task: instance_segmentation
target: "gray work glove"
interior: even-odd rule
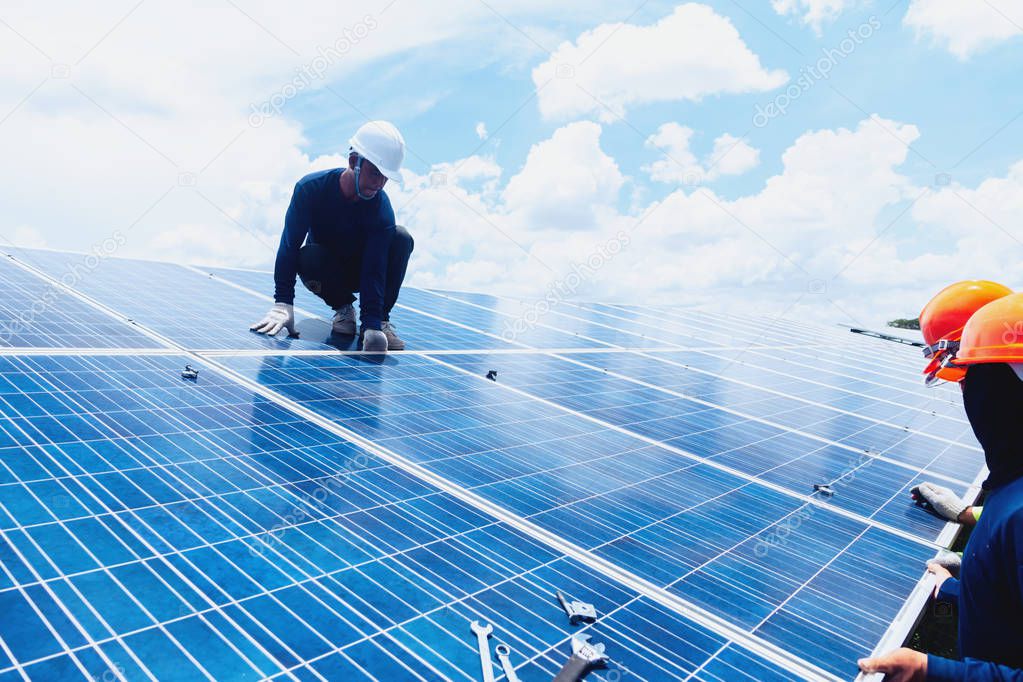
[[[255,332],[272,336],[276,335],[283,329],[287,329],[289,336],[296,336],[294,317],[293,305],[282,303],[275,303],[271,309],[262,320],[251,326],[250,330]]]
[[[928,482],[924,482],[911,489],[912,496],[915,501],[929,506],[939,516],[949,521],[959,522],[959,516],[969,505],[963,503],[958,495],[950,489]]]

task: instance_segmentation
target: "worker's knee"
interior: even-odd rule
[[[395,233],[392,239],[392,248],[396,248],[399,253],[411,254],[414,248],[414,241],[411,235],[404,226],[398,225],[395,228]]]

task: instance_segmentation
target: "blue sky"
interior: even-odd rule
[[[602,146],[624,167],[636,168],[657,158],[656,150],[645,149],[638,130],[649,134],[665,121],[680,121],[700,132],[696,147],[709,151],[714,136],[723,132],[747,133],[752,144],[762,150],[763,164],[751,172],[715,186],[723,195],[732,197],[754,191],[781,168],[780,154],[806,130],[855,126],[867,112],[916,125],[922,134],[904,170],[921,183],[933,179],[935,166],[971,184],[1018,161],[1023,144],[1023,125],[1010,126],[959,166],[958,161],[1023,111],[1023,90],[1004,86],[1017,79],[1023,65],[1023,40],[1003,41],[964,61],[901,25],[907,2],[860,3],[822,26],[820,36],[793,16],[778,16],[767,3],[703,2],[729,19],[766,67],[784,70],[794,77],[846,37],[846,32],[876,17],[882,26],[867,42],[836,66],[830,75],[793,104],[788,113],[760,130],[751,124],[756,105],[770,101],[776,92],[710,96],[700,102],[674,102],[645,106],[629,112],[628,122],[608,126]],[[529,72],[547,56],[537,46],[510,26],[504,33],[507,49],[522,49],[522,61],[514,66],[486,54],[488,49],[469,36],[413,50],[378,64],[385,77],[339,69],[335,86],[342,92],[366,92],[373,105],[366,110],[399,123],[418,155],[427,161],[460,158],[475,151],[480,142],[472,130],[480,120],[493,130],[536,91]],[[297,97],[285,112],[303,123],[310,141],[304,149],[313,156],[334,152],[338,140],[364,119],[324,90]],[[531,145],[549,136],[560,124],[543,120],[535,104],[525,106],[499,133],[500,144],[483,147],[502,167],[513,169],[522,164]],[[571,38],[600,23],[613,22],[632,11],[622,5],[598,18],[588,14],[583,21],[558,21],[544,28]],[[680,2],[648,2],[630,18],[630,24],[649,25],[672,11]],[[439,98],[428,111],[402,114],[409,101]],[[427,170],[421,159],[411,155],[407,165],[418,172]],[[522,22],[522,31],[539,33],[530,22]],[[543,45],[553,50],[558,44],[547,39]]]
[[[399,217],[418,238],[410,278],[417,285],[504,292],[535,300],[617,232],[635,229],[629,247],[572,292],[574,297],[683,303],[773,314],[805,313],[824,320],[869,323],[916,311],[933,291],[960,277],[989,277],[1014,285],[1023,232],[1017,228],[1023,185],[1023,94],[1017,86],[1023,60],[1023,11],[1007,0],[966,4],[953,0],[806,0],[613,3],[447,1],[431,6],[399,0],[389,5],[350,7],[307,1],[288,9],[245,1],[219,8],[109,2],[90,15],[69,4],[56,20],[31,8],[4,10],[0,144],[11,150],[4,179],[3,239],[20,244],[85,250],[115,229],[130,230],[124,255],[268,268],[293,182],[310,170],[339,165],[348,136],[366,119],[392,119],[409,144],[406,188],[388,187]],[[373,28],[257,127],[245,122],[253,106],[278,94],[317,53],[368,20]],[[767,125],[754,126],[754,117],[824,55],[865,26],[869,35]],[[607,39],[572,76],[539,88],[543,71],[591,49],[590,33]],[[623,103],[618,116],[579,103],[575,87]],[[715,171],[707,157],[724,135],[729,151]]]

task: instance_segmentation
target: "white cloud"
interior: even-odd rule
[[[873,117],[850,129],[808,131],[795,140],[782,156],[782,169],[755,192],[731,200],[706,189],[679,188],[661,199],[622,213],[612,202],[624,180],[615,162],[600,147],[600,127],[592,123],[569,124],[535,147],[528,162],[504,187],[472,192],[461,186],[430,188],[428,176],[413,176],[403,194],[394,196],[418,242],[410,283],[535,297],[570,272],[620,229],[632,236],[630,245],[598,270],[575,294],[593,300],[696,304],[733,312],[849,321],[875,327],[892,318],[915,314],[932,294],[954,279],[982,276],[1019,286],[1017,271],[1023,252],[1014,217],[1023,212],[1023,161],[1012,167],[1005,177],[990,179],[973,188],[953,185],[937,193],[914,185],[899,169],[920,132],[914,126]],[[665,137],[676,140],[693,134],[673,125]],[[923,192],[924,196],[890,229],[891,220]],[[592,168],[601,168],[602,179],[583,180]],[[566,213],[578,216],[568,230],[563,217]],[[818,280],[825,286],[821,294],[809,285]],[[1000,223],[1013,237],[1006,235],[990,221]]]
[[[509,181],[502,198],[510,211],[537,229],[588,231],[596,224],[602,208],[615,204],[619,191],[625,180],[615,161],[601,150],[599,143],[601,129],[598,124],[583,121],[570,124],[557,130],[550,139],[533,146],[528,155],[524,168]]]
[[[663,157],[643,168],[655,182],[678,183],[692,186],[715,180],[723,175],[738,175],[746,172],[759,164],[759,151],[743,140],[726,133],[715,139],[713,149],[701,163],[689,147],[694,130],[674,122],[669,122],[659,127],[656,133],[646,140],[647,146],[661,150]]]
[[[834,20],[845,10],[856,4],[860,0],[772,0],[772,7],[778,14],[785,15],[791,14],[799,16],[802,23],[811,26],[819,36],[823,24]]]
[[[548,60],[533,69],[532,77],[537,88],[540,111],[545,118],[562,120],[596,115],[604,123],[625,115],[626,108],[646,103],[688,100],[697,101],[709,95],[766,91],[784,84],[789,78],[783,70],[765,70],[757,56],[747,46],[730,20],[705,5],[689,3],[677,7],[673,13],[648,26],[618,23],[601,25],[580,35],[575,41],[562,43]]]
[[[722,175],[740,175],[756,167],[760,161],[760,151],[750,145],[744,140],[725,133],[715,140],[713,150],[708,159],[708,165],[711,169],[711,173],[716,172]]]
[[[691,139],[694,133],[693,129],[673,122],[660,125],[657,131],[646,140],[646,146],[661,150],[665,156],[643,168],[655,182],[682,183],[692,185],[699,184],[703,176],[703,169],[690,148]]]
[[[1023,31],[1019,27],[1023,21],[1023,14],[1018,3],[963,2],[959,0],[913,0],[903,20],[903,24],[914,29],[918,37],[929,36],[934,42],[943,46],[960,59],[965,60],[974,54],[990,48],[1003,41],[1023,35]]]
[[[475,131],[480,140],[487,140],[488,136],[487,128],[484,122],[481,121],[476,124]]]

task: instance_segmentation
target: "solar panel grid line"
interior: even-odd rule
[[[540,321],[540,316],[531,326],[549,329],[568,334],[574,334],[586,340],[603,345],[619,348],[626,348],[610,341],[606,341],[568,330],[555,324]],[[422,290],[434,295],[456,301],[461,304],[501,315],[506,318],[514,320],[516,316],[469,301],[453,298],[431,290]],[[621,329],[601,323],[595,323],[600,327],[627,335],[644,339],[644,346],[647,338],[630,331]],[[669,345],[677,346],[677,344],[666,342],[649,336],[650,339]],[[542,316],[544,318],[559,314],[552,311]],[[589,324],[589,320],[579,320]]]
[[[285,558],[285,560],[286,560],[286,559]],[[129,592],[129,594],[130,594],[130,593]]]
[[[176,336],[172,347],[214,348],[267,347],[284,349],[299,347],[330,349],[327,345],[294,337],[278,338],[250,333],[247,328],[252,322],[249,316],[234,312],[236,307],[239,311],[252,300],[250,294],[238,298],[240,293],[218,281],[212,289],[205,286],[210,277],[201,276],[179,264],[161,261],[110,257],[103,261],[103,267],[95,268],[77,282],[75,292],[115,317],[145,328],[166,346],[168,334]],[[7,252],[32,271],[52,282],[58,282],[56,275],[64,266],[60,261],[75,253],[8,248]],[[145,276],[147,287],[127,292],[122,285],[124,280]],[[212,318],[222,321],[225,316],[231,319],[231,325],[213,332],[206,331]]]
[[[748,400],[743,393],[739,399],[728,395],[728,402],[732,409],[748,415],[750,409],[756,409],[764,419],[769,417],[772,421],[785,420],[787,414],[802,414],[797,407],[790,407],[766,412],[758,409],[760,405],[773,405],[776,398],[756,396],[761,389],[751,384],[749,388],[752,394]],[[722,397],[719,385],[715,388],[715,394],[709,399],[702,399],[699,391],[695,392],[685,392],[683,386],[676,390],[669,381],[667,385],[660,383],[653,384],[658,388],[686,400],[693,398],[718,406],[722,404]],[[582,395],[588,383],[596,383],[595,379],[587,380],[580,376],[573,375],[567,378],[574,385],[578,385],[579,389],[578,394]],[[919,434],[920,428],[910,428],[906,425],[899,425],[891,424],[892,428],[899,433]],[[959,441],[936,437],[940,442],[949,443],[969,449],[973,449]],[[848,416],[861,420],[870,418],[853,412],[848,412]],[[607,370],[604,375],[610,376],[614,371],[602,366],[601,371]],[[585,357],[589,359],[587,355],[576,356],[572,355],[552,354],[564,357]],[[607,396],[609,389],[605,387],[595,387],[605,392],[603,395]],[[793,428],[792,424],[785,422],[781,424],[787,428]],[[922,414],[915,412],[909,416],[919,418]],[[644,380],[639,377],[626,374],[631,379]],[[812,425],[803,420],[799,420],[806,427]],[[787,400],[789,395],[779,394]],[[821,420],[827,422],[827,418],[821,416]],[[928,418],[937,419],[932,415],[928,414]],[[814,406],[818,403],[807,403]],[[924,435],[931,436],[925,431]],[[878,423],[885,423],[873,419]],[[685,366],[679,365],[687,370]]]
[[[917,350],[907,346],[897,346],[893,343],[862,337],[855,337],[848,331],[833,330],[827,327],[806,325],[786,317],[783,323],[801,329],[805,333],[815,334],[822,337],[821,342],[825,351],[848,364],[859,359],[857,366],[869,371],[876,365],[898,375],[903,376],[915,384],[918,378],[906,363],[897,361],[887,355],[897,353],[902,355],[908,360],[920,358]],[[697,314],[706,320],[715,320],[720,324],[736,325],[742,323],[742,318],[705,311],[688,311],[674,310],[671,319],[679,321],[692,321]],[[871,347],[877,347],[882,343],[886,353],[876,353]],[[789,338],[792,334],[787,333],[779,335],[780,341]],[[829,344],[824,338],[831,339]]]
[[[43,271],[8,254],[8,261],[16,265],[23,270],[39,278],[80,301],[104,313],[113,319],[124,325],[129,326],[157,343],[159,347],[163,348],[167,347],[166,340],[143,326],[130,322],[117,311],[102,304],[98,301],[64,284],[61,280],[51,276]]]
[[[776,315],[771,316],[756,312],[750,312],[740,317],[729,313],[705,308],[690,308],[673,306],[625,305],[618,303],[607,304],[592,302],[589,306],[597,308],[605,307],[622,310],[629,310],[650,314],[655,312],[661,315],[669,315],[674,318],[700,322],[704,324],[712,324],[718,327],[733,329],[737,326],[741,327],[761,325],[765,332],[769,332],[774,336],[784,337],[789,336],[792,329],[800,329],[808,336],[822,339],[839,337],[834,328],[824,325],[807,325],[796,319]]]
[[[756,475],[762,479],[767,477],[773,469],[783,470],[786,468],[790,468],[792,463],[801,457],[805,457],[812,456],[815,451],[801,447],[793,453],[799,456],[794,459],[787,456],[778,458],[779,464],[773,464],[767,469],[763,471],[760,470],[747,472],[751,475]],[[861,458],[859,462],[860,466],[853,467],[854,462],[852,461],[845,465],[841,472],[836,471],[835,476],[843,476],[842,480],[847,480],[851,481],[857,470],[866,470],[866,464],[875,460]],[[568,385],[577,386],[582,383],[579,379],[565,380],[562,382],[549,368],[543,367],[536,372],[539,376],[544,377],[551,376],[551,380],[560,386],[563,383]],[[749,447],[756,445],[756,441],[751,442],[743,439],[740,443],[732,444],[731,450],[737,452]],[[921,465],[917,465],[910,471],[914,471],[919,468],[930,466],[927,462],[933,461],[942,455],[941,450],[937,453],[928,453],[928,459]],[[700,453],[712,457],[719,458],[729,451],[718,448],[712,453]],[[591,390],[590,392],[596,392],[602,395],[607,396],[610,391],[608,387],[604,386],[600,386]],[[631,432],[635,430],[634,421],[628,423],[624,423],[614,418],[615,424],[629,428]],[[534,395],[536,391],[530,391],[528,382],[524,383],[520,382],[515,385],[519,388],[523,388]],[[573,389],[573,393],[579,393],[582,395],[587,393],[585,387]],[[731,429],[733,425],[723,425],[725,426],[717,425],[710,430],[719,429]],[[509,374],[518,378],[519,374],[515,374],[515,368],[510,368]],[[871,505],[870,511],[872,518],[874,513],[879,513],[875,507]],[[660,437],[655,434],[652,436],[661,444]],[[570,408],[572,401],[566,401]],[[644,430],[644,435],[652,435]],[[763,438],[762,441],[767,441],[771,438]],[[808,489],[810,484],[808,481],[806,485]],[[801,490],[801,488],[794,488],[796,491]],[[692,429],[691,425],[686,429]],[[822,451],[819,447],[816,451]],[[960,484],[964,486],[967,484]],[[790,486],[790,484],[784,484]]]
[[[911,408],[928,415],[940,416],[943,420],[963,424],[961,404],[955,401],[947,401],[930,392],[922,393],[922,383],[915,391],[907,392],[892,388],[884,389],[888,393],[898,393],[897,400],[886,400],[875,394],[879,390],[865,391],[863,385],[844,381],[836,381],[837,376],[825,370],[795,365],[782,358],[775,358],[770,361],[760,359],[762,355],[755,351],[749,352],[744,359],[734,359],[716,349],[712,351],[644,353],[653,359],[673,365],[683,370],[726,379],[731,383],[742,381],[759,390],[770,390],[792,397],[799,397],[836,409],[846,409],[832,404],[855,402],[861,411],[856,414],[881,421],[889,418],[888,404],[899,408]],[[633,366],[632,369],[649,373],[650,366]],[[862,412],[863,407],[869,407],[872,412]],[[770,363],[774,369],[764,368]]]
[[[125,592],[148,617],[152,618],[152,614],[136,599],[129,590],[125,589],[124,585],[114,576],[110,573],[109,568],[104,566],[103,562],[99,561],[89,548],[79,541],[77,537],[69,531],[64,521],[58,518],[57,524],[78,544],[82,547],[83,551],[88,555],[99,565],[104,567],[104,571],[114,583],[121,587]],[[164,630],[169,639],[177,645],[187,657],[195,663],[199,669],[205,672],[201,665],[192,659],[191,655],[186,648],[181,646],[173,636],[168,631]],[[32,544],[36,546],[37,550],[51,563],[56,570],[61,571],[52,560],[47,556],[45,552],[34,540],[30,534],[26,534]],[[69,586],[76,592],[86,605],[92,608],[88,601],[84,599],[73,584],[69,582]],[[42,507],[46,507],[45,503],[38,499],[33,491],[28,489],[29,494],[36,498]],[[226,638],[224,642],[233,648],[233,646]],[[157,626],[162,628],[157,621]],[[66,578],[62,572],[62,577]],[[122,644],[124,643],[118,638]],[[106,626],[109,630],[109,625]],[[141,491],[145,494],[145,491]]]
[[[119,321],[112,320],[92,308],[69,297],[66,290],[38,277],[10,258],[2,258],[0,262],[0,280],[8,296],[4,301],[0,301],[0,348],[63,347],[81,346],[92,347],[149,347],[157,345],[135,330]]]
[[[819,326],[800,325],[797,321],[788,318],[774,319],[772,324],[762,332],[766,334],[783,323],[790,326],[794,325],[804,330],[803,334],[813,334],[831,339],[830,343],[822,338],[818,343],[822,349],[837,357],[848,361],[850,357],[862,359],[865,365],[877,364],[908,376],[913,373],[903,363],[895,362],[889,358],[877,353],[872,353],[867,350],[869,346],[866,339],[850,338],[848,332],[842,333]],[[676,324],[695,324],[722,326],[732,329],[737,325],[748,323],[748,320],[704,311],[680,310],[674,309],[669,312],[669,317],[665,318],[663,313],[658,316],[646,311],[650,308],[646,306],[624,306],[612,304],[605,304],[611,308],[641,314],[662,325],[666,321]],[[783,343],[792,337],[792,333],[780,333],[771,335],[771,339],[778,339],[769,344],[773,348],[777,342]],[[907,358],[919,357],[907,348],[905,354]],[[843,342],[841,351],[835,349],[836,345]],[[589,310],[594,310],[598,304],[594,304]]]
[[[899,529],[877,521],[863,517],[853,512],[827,504],[813,496],[798,493],[783,486],[759,478],[713,460],[629,430],[611,423],[533,395],[519,389],[505,385],[504,389],[516,392],[564,412],[571,414],[609,429],[666,449],[729,474],[764,486],[800,501],[807,502],[825,508],[862,523],[873,526],[930,548],[938,549],[935,544]],[[456,371],[471,376],[476,376],[459,367],[433,357],[426,357],[428,361],[436,362]]]
[[[785,355],[777,365],[791,364],[818,372],[823,376],[829,375],[848,379],[853,381],[867,383],[883,388],[887,392],[897,392],[903,395],[919,396],[918,390],[923,384],[922,375],[915,375],[913,381],[909,383],[903,388],[877,382],[864,377],[838,373],[826,366],[820,365],[813,365],[799,361],[792,355]],[[790,372],[786,372],[776,369],[772,372],[770,368],[763,366],[772,361],[778,361],[778,358],[768,358],[758,349],[751,349],[747,356],[749,359],[738,363],[754,366],[760,369],[765,369],[771,373],[793,376]],[[954,404],[954,400],[947,399],[938,392],[934,391],[935,402],[947,404]],[[897,401],[871,395],[872,399],[887,403],[897,403]],[[853,393],[866,396],[862,391],[854,391],[850,389],[841,389]],[[710,354],[717,354],[718,348],[708,351],[700,351]],[[918,391],[908,390],[911,386]]]
[[[766,419],[700,398],[669,389],[621,374],[594,366],[564,355],[555,355],[550,356],[596,371],[602,371],[606,374],[642,386],[726,412],[753,421],[767,425],[823,443],[844,449],[862,455],[864,450],[859,448]],[[867,453],[873,458],[911,470],[918,471],[917,469],[898,460],[886,457],[881,454]],[[876,422],[897,429],[902,429],[949,444],[962,445],[948,439],[933,437],[924,432],[916,432],[905,427]],[[942,479],[960,482],[953,478],[936,472],[930,472]],[[799,400],[797,397],[774,392],[779,395]],[[978,451],[979,448],[968,446]],[[727,377],[717,377],[728,380]]]
[[[94,494],[91,490],[87,488],[82,488],[93,498],[94,502],[105,508],[108,514],[113,518],[117,519],[121,524],[123,528],[135,537],[136,541],[142,542],[144,544],[148,544],[144,537],[141,536],[128,525],[124,523],[122,519],[109,508],[103,500]],[[92,474],[88,474],[89,478],[96,484],[99,489],[104,490],[109,494],[116,500],[116,496],[113,496],[111,492],[107,489],[105,485],[98,481],[96,481]],[[132,509],[132,515],[141,522],[141,524],[149,529],[149,531],[155,533],[155,531],[152,527],[148,526],[145,521],[140,519],[134,512]],[[90,602],[79,595],[82,601],[90,610],[94,610],[94,608]],[[74,534],[70,533],[61,521],[58,521],[62,528],[73,538],[75,537]],[[127,595],[131,598],[138,604],[137,599],[135,599],[131,592],[127,590],[124,590]],[[157,576],[165,585],[169,589],[176,592],[173,587],[163,581],[161,577]],[[178,555],[187,563],[191,564],[190,560],[182,554]],[[185,580],[187,584],[190,582],[184,575],[178,574],[178,578]],[[155,552],[153,548],[150,545],[148,548],[155,556],[159,556],[159,554]],[[190,654],[181,647],[178,645],[186,656],[190,656]],[[140,489],[140,492],[144,495],[149,495],[146,491]],[[198,591],[194,584],[188,585],[194,590]],[[110,577],[120,586],[120,582],[111,576]],[[56,466],[63,468],[59,461]],[[33,573],[36,573],[37,580],[39,579],[38,575],[33,568]],[[176,640],[168,635],[169,638],[176,643]],[[70,586],[74,589],[77,593],[77,588],[72,585]],[[210,628],[212,629],[216,632],[216,628]],[[102,562],[98,562],[101,566],[102,566]],[[169,561],[166,565],[170,566]],[[129,647],[128,649],[129,653],[131,651]],[[34,495],[30,490],[30,494]],[[27,565],[31,567],[31,563]],[[68,492],[73,495],[69,490]],[[193,570],[195,567],[193,564]],[[148,614],[151,618],[151,614]],[[107,626],[109,630],[109,625],[107,625]],[[255,643],[254,639],[252,643]],[[86,549],[87,553],[89,551]],[[122,584],[122,589],[124,589]],[[145,609],[142,610],[145,612]],[[198,593],[202,594],[201,592]]]
[[[90,648],[100,653],[111,670],[117,671],[117,665],[104,654],[90,632],[53,591],[48,583],[44,582],[32,562],[28,561],[14,542],[7,542],[10,548],[34,576],[48,596],[86,639]],[[32,608],[58,642],[66,651],[70,648],[67,642],[35,602],[28,596],[24,587],[15,581],[19,592]],[[60,578],[87,607],[91,613],[111,634],[113,640],[124,646],[123,639],[118,636],[105,619],[84,597],[75,585],[61,574]],[[56,571],[61,572],[46,553],[31,537],[27,536],[37,552],[47,560]],[[133,660],[150,679],[156,680],[152,673],[130,650],[126,650]],[[0,502],[0,510],[8,513],[4,505]],[[87,677],[89,674],[84,667],[79,668]],[[11,661],[19,661],[12,654]],[[117,675],[123,679],[123,675]]]
[[[283,561],[294,566],[298,571],[303,571],[300,566],[299,566],[282,554],[278,554],[278,559]],[[247,573],[238,568],[231,559],[222,554],[221,554],[227,561],[229,563],[242,573]],[[219,520],[212,516],[209,518],[216,524],[222,527],[225,531],[229,530],[223,526]],[[229,504],[234,510],[236,512],[240,515],[244,515],[243,511]],[[290,609],[286,609],[292,613],[292,615],[299,619],[301,623],[301,618],[298,617],[295,612]],[[339,617],[339,618],[343,618],[340,614],[335,611],[335,615]],[[182,483],[183,487],[187,488],[187,484],[185,484],[179,480],[179,483]],[[315,596],[314,595],[314,600],[319,601]],[[275,548],[271,548],[276,554]],[[326,604],[322,604],[326,607],[329,608]],[[217,551],[215,547],[212,548]],[[124,590],[123,586],[122,587]]]
[[[345,435],[371,452],[464,501],[479,510],[504,522],[562,553],[675,611],[766,659],[806,677],[824,679],[835,679],[830,674],[782,649],[770,643],[754,638],[719,616],[673,595],[665,593],[656,586],[607,560],[597,557],[539,526],[525,521],[486,499],[471,493],[432,472],[389,451],[292,400],[283,397],[227,367],[221,367],[224,372],[258,392],[285,405],[307,419],[333,432]]]
[[[628,354],[638,352],[653,354],[677,353],[684,350],[695,352],[745,350],[745,347],[728,347],[656,348],[556,348],[524,346],[524,347],[505,349],[484,348],[452,349],[420,349],[406,348],[400,354],[413,356],[420,355],[463,355],[469,353],[483,353],[496,356],[530,354],[541,351],[556,353],[617,354]],[[204,357],[256,357],[282,355],[298,357],[309,356],[334,356],[338,355],[359,356],[367,355],[364,351],[347,349],[315,350],[302,350],[247,349],[243,350],[199,350]],[[175,348],[151,354],[175,354],[181,352]],[[112,353],[95,352],[83,354],[108,355]],[[28,354],[50,355],[44,352],[33,352]],[[807,348],[804,344],[790,348]],[[17,356],[25,353],[9,353]],[[5,353],[0,348],[0,356]],[[65,353],[71,355],[79,353]]]
[[[807,403],[818,404],[827,409],[847,414],[868,418],[853,412],[821,403],[808,400],[795,393],[788,393],[726,375],[720,372],[710,371],[669,358],[662,357],[664,354],[654,354],[635,350],[635,354],[691,371],[722,379]],[[804,377],[799,377],[786,372],[755,364],[743,362],[743,366],[753,366],[760,372],[778,376],[789,377],[795,380],[854,395],[863,396],[862,393],[842,388]],[[906,410],[912,410],[932,415],[934,411],[871,397],[871,399],[890,404],[895,408]],[[878,423],[899,428],[903,426],[875,418],[869,418]],[[712,349],[708,351],[699,351],[714,357],[722,357]],[[966,420],[959,420],[966,424]]]
[[[634,315],[628,322],[642,328],[671,333],[682,333],[683,327],[692,338],[716,335],[722,339],[721,343],[734,344],[738,339],[749,345],[775,346],[768,335],[772,328],[781,322],[784,318],[773,319],[763,328],[741,329],[746,338],[742,339],[737,335],[735,325],[720,331],[704,322],[693,328],[693,318],[688,319],[684,328],[681,323],[673,325],[665,325],[669,320],[652,316],[650,322],[634,319],[636,309],[610,304],[587,304],[571,301],[564,302],[577,311],[576,316],[583,311],[616,321],[621,324],[623,318],[612,315],[610,309]],[[743,327],[749,327],[748,321]],[[804,343],[810,339],[803,338]]]
[[[477,304],[470,302],[462,302],[468,305],[470,305],[480,307],[482,307]],[[712,351],[708,354],[713,355],[716,357],[720,357],[717,354]],[[753,349],[748,347],[748,348],[743,350],[755,350]],[[546,325],[549,326],[553,326],[551,325]],[[556,327],[551,327],[554,328],[558,328]]]
[[[80,542],[61,521],[56,524],[61,527],[83,551],[101,566],[100,571],[127,595],[130,599],[153,623],[206,678],[213,681],[214,677],[204,666],[149,610],[108,568],[103,565],[84,543]],[[30,534],[24,534],[34,548],[60,575],[54,581],[62,581],[89,610],[92,614],[111,634],[109,641],[117,642],[128,654],[136,665],[152,680],[157,680],[156,676],[125,642],[123,635],[118,633],[72,581],[65,575],[54,561]],[[93,650],[100,650],[97,642],[79,620],[57,597],[49,588],[50,582],[40,582],[43,587],[86,637]],[[12,542],[12,547],[25,565],[32,566]],[[224,643],[235,650],[238,655],[245,658],[227,639],[223,638]],[[117,665],[113,665],[112,669],[117,671]]]
[[[197,588],[195,584],[177,570],[175,566],[168,561],[165,565],[175,574],[178,579],[183,581],[195,594],[207,598],[205,593]],[[125,531],[132,535],[136,541],[148,546],[148,544],[144,537],[139,534],[133,529],[125,523],[119,515],[114,513],[109,513],[120,522]],[[181,599],[184,604],[188,602],[179,594],[175,588],[168,583],[158,574],[153,574],[163,585]],[[147,525],[145,521],[137,516],[132,509],[131,513],[140,523],[140,525],[147,529],[149,532],[159,536],[151,527]],[[232,619],[211,601],[214,610],[221,613],[228,621],[234,622]],[[195,570],[196,568],[187,557],[180,553],[178,555]],[[150,546],[146,547],[156,558],[162,556]],[[91,609],[93,609],[92,604],[86,599],[79,596],[84,604]],[[238,632],[247,637],[250,637],[243,629],[234,624]],[[98,497],[94,497],[95,501],[101,505],[105,504]],[[251,643],[256,645],[262,648],[256,640],[250,639]],[[63,607],[61,602],[53,595],[54,600]],[[33,571],[36,576],[37,581],[41,580],[37,572]],[[102,490],[103,486],[97,482],[97,487]],[[283,643],[278,641],[278,644],[287,648]],[[211,630],[219,633],[212,625]],[[276,637],[268,631],[267,632],[272,638]],[[129,652],[132,650],[128,647],[125,647]],[[264,650],[263,652],[267,655],[270,654]],[[132,592],[126,591],[130,596]],[[45,581],[40,581],[45,586]],[[88,632],[84,628],[82,632]],[[31,563],[26,562],[31,567]],[[202,575],[201,571],[198,575]]]
[[[85,348],[71,347],[63,348],[41,347],[37,348],[17,347],[0,347],[0,357],[7,356],[91,356],[122,355],[173,355],[181,352],[172,348],[99,348],[93,347]]]
[[[14,589],[29,606],[35,615],[43,624],[50,634],[66,650],[70,649],[62,636],[34,601],[27,594],[25,589],[12,580],[16,586]],[[18,658],[3,638],[0,638],[0,646],[12,665],[9,669],[16,670],[25,681],[31,680]],[[72,656],[76,666],[82,674],[88,677],[88,671],[76,657]],[[111,670],[117,669],[111,660],[104,659]],[[0,564],[4,574],[9,575],[6,567]],[[51,593],[50,598],[60,604]]]
[[[860,369],[860,374],[868,374],[878,371],[874,366],[885,363],[887,359],[875,353],[873,356],[861,358]],[[834,355],[836,360],[841,359],[846,367],[850,365],[850,353],[854,353],[858,350],[854,346],[849,351],[843,354],[829,351],[830,346],[826,345],[818,348],[817,354]],[[900,363],[886,368],[886,374],[894,372],[904,375],[913,382],[914,387],[919,387],[918,377],[906,369],[906,363]],[[753,353],[760,355],[765,353],[765,349],[749,349]],[[770,344],[771,349],[780,348],[778,344]],[[661,325],[665,325],[665,320],[662,318],[657,321]],[[685,320],[677,319],[674,324],[682,324]],[[817,367],[818,371],[825,368]]]

